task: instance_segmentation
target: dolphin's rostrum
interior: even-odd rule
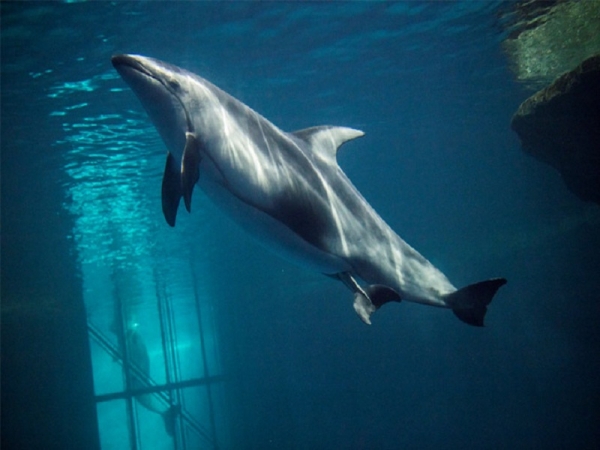
[[[341,145],[365,133],[345,127],[322,126],[286,133],[244,104],[195,74],[155,59],[133,55],[117,55],[112,58],[113,65],[139,98],[166,145],[168,152],[162,187],[162,209],[167,222],[174,227],[178,207],[182,197],[189,212],[193,188],[196,184],[226,213],[261,242],[283,256],[304,266],[340,280],[354,293],[354,308],[362,320],[370,325],[370,315],[386,302],[404,300],[451,309],[459,319],[471,325],[482,326],[487,307],[498,289],[507,282],[504,278],[489,279],[457,290],[444,274],[398,236],[369,205],[336,163],[336,152]]]

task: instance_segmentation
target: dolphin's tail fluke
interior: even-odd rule
[[[166,431],[168,435],[172,437],[174,434],[177,416],[181,413],[181,405],[173,405],[161,414],[164,421]]]
[[[487,311],[487,306],[492,300],[498,289],[508,281],[503,278],[496,278],[469,285],[452,293],[448,294],[443,297],[447,305],[460,320],[470,325],[482,327],[484,323],[484,317]]]

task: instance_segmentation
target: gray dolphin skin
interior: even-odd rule
[[[140,100],[167,147],[168,152],[162,185],[162,208],[167,224],[174,226],[181,197],[190,212],[193,187],[197,184],[213,202],[243,228],[265,245],[287,259],[341,281],[354,293],[354,310],[365,323],[370,324],[370,315],[386,302],[403,300],[450,309],[462,322],[482,327],[488,305],[497,291],[507,281],[501,277],[472,284],[457,290],[443,273],[397,235],[364,199],[337,164],[336,152],[343,143],[365,135],[362,131],[338,126],[318,126],[289,133],[283,131],[247,106],[199,76],[180,68],[152,58],[134,55],[116,55],[111,59],[114,67]]]

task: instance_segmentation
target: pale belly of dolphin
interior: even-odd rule
[[[329,275],[350,271],[351,267],[343,258],[321,250],[309,243],[280,221],[263,211],[231,194],[228,190],[207,178],[199,180],[198,185],[218,208],[220,209],[247,232],[255,237],[259,243],[287,260],[310,270]]]

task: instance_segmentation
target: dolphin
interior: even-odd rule
[[[126,330],[126,343],[128,352],[128,356],[130,375],[130,389],[134,390],[147,388],[151,386],[150,373],[150,360],[146,345],[139,331],[135,327],[131,327]],[[158,394],[154,392],[152,393],[142,393],[135,396],[135,399],[148,410],[160,415],[164,422],[166,432],[169,436],[173,436],[177,417],[180,412],[180,405],[172,405],[166,408],[157,400]]]
[[[267,247],[286,258],[303,266],[339,280],[353,292],[353,307],[363,322],[371,324],[371,315],[385,303],[404,300],[449,309],[462,321],[473,326],[483,326],[487,307],[499,288],[507,282],[504,278],[489,279],[457,289],[442,272],[396,234],[366,201],[337,164],[336,153],[342,144],[364,135],[362,131],[340,126],[316,126],[289,133],[281,130],[265,118],[205,79],[186,70],[152,58],[136,55],[114,55],[111,63],[139,99],[166,145],[168,151],[162,186],[162,208],[167,224],[174,226],[181,197],[190,213],[192,193],[196,184],[224,212]]]

